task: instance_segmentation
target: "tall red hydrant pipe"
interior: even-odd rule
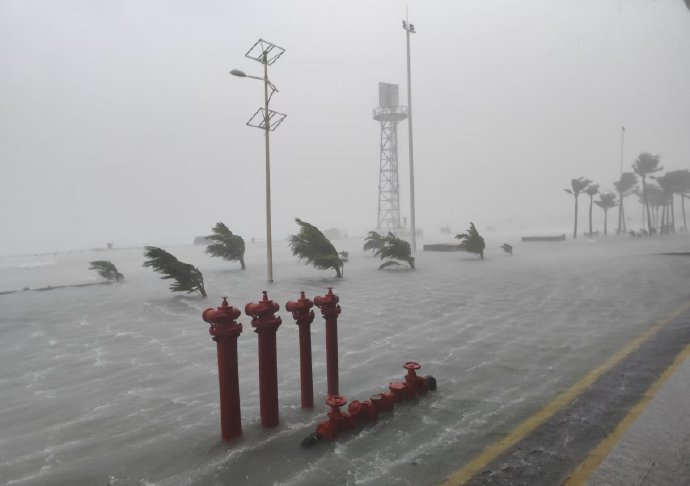
[[[238,337],[242,331],[242,325],[235,321],[241,314],[241,310],[228,305],[227,298],[223,297],[222,305],[216,309],[209,308],[202,312],[202,319],[211,324],[209,331],[217,345],[218,373],[219,378],[220,398],[221,431],[223,440],[227,441],[242,435],[238,371],[237,342]]]
[[[327,372],[327,391],[329,396],[339,396],[338,360],[338,351],[337,322],[338,316],[341,312],[341,307],[338,305],[339,299],[333,292],[329,286],[327,295],[314,297],[314,304],[319,307],[326,322],[326,350]]]
[[[299,299],[294,301],[287,302],[285,307],[287,311],[291,312],[299,328],[300,362],[301,392],[301,404],[302,408],[313,408],[314,404],[313,397],[313,386],[312,363],[311,341],[310,326],[314,319],[313,302],[305,297],[304,291],[302,291]]]
[[[260,302],[246,304],[245,313],[252,317],[251,324],[258,336],[259,370],[259,384],[260,412],[262,424],[266,427],[273,427],[279,424],[278,401],[277,368],[276,333],[282,321],[280,317],[273,315],[279,308],[278,304],[268,299],[267,292],[263,290],[263,298]]]

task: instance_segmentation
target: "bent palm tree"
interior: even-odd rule
[[[634,162],[632,166],[635,174],[641,177],[642,181],[642,192],[643,204],[646,210],[647,222],[650,236],[652,233],[652,224],[647,185],[646,180],[647,176],[662,170],[664,167],[659,166],[660,156],[647,153],[641,153]]]
[[[623,203],[625,197],[635,192],[636,188],[637,178],[633,172],[626,172],[621,174],[619,181],[614,182],[614,187],[618,193],[619,199],[618,226],[617,231],[618,234],[623,234],[626,230],[624,207]]]
[[[145,267],[152,267],[154,271],[164,274],[160,279],[174,279],[169,288],[174,292],[183,291],[188,293],[197,292],[204,297],[206,297],[206,293],[201,272],[195,266],[180,261],[171,254],[158,247],[145,246],[145,255],[148,260],[142,265]]]
[[[375,231],[369,231],[364,243],[363,250],[366,251],[371,250],[374,255],[376,255],[382,244],[383,237],[379,233]]]
[[[387,260],[379,266],[379,270],[395,265],[401,265],[400,261],[407,263],[411,269],[415,269],[415,259],[411,255],[411,248],[408,242],[397,237],[393,233],[389,232],[387,236],[381,238],[381,245],[373,252],[383,260]]]
[[[477,254],[483,259],[483,252],[485,248],[485,242],[483,237],[481,237],[475,227],[474,223],[470,222],[470,227],[467,231],[467,233],[457,234],[454,238],[462,240],[459,246],[461,250]]]
[[[341,270],[343,267],[343,262],[334,246],[317,227],[312,225],[297,218],[294,219],[300,227],[299,233],[288,237],[289,245],[293,255],[297,256],[300,261],[304,260],[316,268],[323,270],[331,268],[336,271],[336,278],[342,278]]]
[[[603,209],[605,214],[604,235],[607,236],[607,217],[608,209],[616,206],[616,200],[615,202],[616,197],[614,193],[603,193],[599,195],[599,200],[593,202]]]
[[[571,189],[564,189],[564,191],[574,196],[575,201],[574,220],[574,225],[573,238],[576,239],[577,237],[578,210],[578,198],[580,194],[591,182],[590,180],[583,177],[580,177],[576,179],[571,179]]]
[[[223,222],[219,222],[212,228],[213,233],[205,238],[214,242],[207,246],[205,252],[213,256],[222,258],[228,261],[238,261],[241,265],[242,270],[246,269],[244,260],[245,246],[245,241],[241,236],[233,234]]]
[[[95,261],[89,262],[91,266],[88,268],[91,270],[96,270],[99,275],[100,276],[110,281],[119,281],[124,279],[124,275],[119,272],[116,267],[112,262],[108,261],[99,260]]]

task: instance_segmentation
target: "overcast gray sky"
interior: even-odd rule
[[[262,66],[243,55],[261,37],[287,49],[268,74],[280,91],[272,99],[271,108],[289,115],[271,137],[274,240],[295,232],[294,216],[323,228],[337,227],[356,237],[375,227],[377,219],[380,126],[372,118],[379,81],[400,84],[401,101],[406,99],[405,33],[401,25],[406,6],[418,33],[412,36],[412,59],[417,225],[431,241],[442,225],[463,231],[470,222],[507,231],[559,230],[572,224],[572,198],[563,192],[573,177],[586,176],[610,190],[620,171],[621,124],[626,126],[625,168],[643,151],[660,154],[665,169],[690,168],[690,13],[681,0],[461,0],[445,1],[353,0],[348,1],[0,0],[0,255],[95,247],[188,243],[220,221],[245,238],[265,239],[263,132],[244,124],[263,102],[263,83],[228,75],[233,67],[260,76]],[[402,214],[409,216],[407,124],[399,125]]]

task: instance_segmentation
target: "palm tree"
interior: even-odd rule
[[[483,259],[483,252],[485,248],[485,242],[483,237],[481,237],[475,227],[474,223],[470,222],[470,227],[467,231],[467,233],[458,234],[454,237],[461,240],[460,249],[468,252],[478,254]]]
[[[690,170],[684,169],[680,170],[669,171],[666,175],[672,179],[673,192],[680,195],[681,199],[681,206],[683,218],[683,225],[682,230],[687,232],[687,221],[685,207],[685,197],[690,197]]]
[[[366,251],[371,250],[374,255],[376,255],[382,244],[383,237],[379,233],[375,231],[369,231],[364,243],[363,250]]]
[[[99,260],[95,261],[89,262],[91,266],[88,268],[91,270],[96,270],[99,275],[100,276],[110,281],[119,281],[124,279],[124,275],[119,272],[114,264],[109,261]]]
[[[297,218],[294,219],[300,227],[299,233],[288,237],[289,245],[293,255],[297,256],[299,260],[304,260],[316,268],[323,270],[331,268],[336,271],[336,278],[342,278],[341,270],[343,267],[343,262],[334,246],[317,227],[312,225]]]
[[[660,234],[667,234],[670,232],[675,232],[675,223],[673,215],[674,210],[673,205],[674,181],[673,176],[669,176],[669,173],[655,178],[661,190],[662,213],[660,227]]]
[[[650,236],[652,233],[652,227],[651,214],[649,206],[649,201],[647,191],[646,177],[663,169],[660,165],[659,167],[660,155],[652,155],[648,153],[641,153],[637,158],[632,165],[634,173],[642,178],[642,194],[644,207],[646,208],[647,221]]]
[[[222,258],[228,261],[240,261],[242,271],[246,268],[244,260],[245,246],[245,241],[241,236],[233,234],[223,222],[217,222],[212,231],[214,233],[205,238],[214,242],[208,245],[205,252],[213,256]]]
[[[415,259],[411,255],[411,248],[409,242],[396,237],[393,233],[389,232],[386,236],[382,238],[380,247],[374,251],[375,255],[386,261],[379,266],[379,270],[394,265],[401,265],[400,261],[407,263],[411,269],[415,269]]]
[[[651,216],[651,227],[647,228],[649,230],[647,234],[652,235],[657,233],[659,214],[659,209],[664,205],[665,201],[662,189],[656,184],[651,183],[647,185],[647,199]],[[643,194],[639,192],[638,197],[643,209],[645,208]]]
[[[589,195],[590,199],[589,212],[589,236],[592,237],[593,235],[592,223],[592,219],[593,197],[599,193],[599,184],[590,184],[584,191]]]
[[[599,196],[599,200],[593,202],[603,209],[605,214],[604,235],[605,237],[607,234],[607,215],[608,209],[616,206],[616,195],[613,193],[601,193]]]
[[[637,196],[637,201],[639,202],[641,210],[641,229],[640,233],[645,236],[649,236],[649,232],[647,231],[646,212],[646,208],[641,188],[637,187],[634,194]]]
[[[624,234],[626,230],[625,216],[623,202],[625,197],[635,192],[636,188],[637,178],[633,172],[626,172],[621,174],[619,181],[613,183],[619,197],[619,210],[617,234]]]
[[[169,288],[172,292],[183,291],[188,293],[197,292],[202,296],[206,298],[206,293],[201,272],[195,266],[180,261],[170,253],[158,247],[145,246],[145,257],[149,259],[142,265],[145,267],[152,267],[154,271],[164,274],[160,279],[174,279]]]
[[[577,237],[578,210],[578,198],[580,194],[583,190],[587,188],[592,181],[583,177],[580,177],[576,179],[571,179],[571,189],[564,189],[564,191],[574,196],[575,202],[575,212],[574,210],[575,218],[574,225],[573,238],[576,239]]]

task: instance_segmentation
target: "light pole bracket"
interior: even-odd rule
[[[269,131],[274,131],[286,117],[288,115],[268,109],[268,117],[265,116],[265,112],[264,108],[259,108],[246,124],[250,126],[266,130],[266,119],[268,118],[268,127]]]
[[[272,65],[286,50],[260,38],[250,49],[245,55],[245,57],[255,60],[264,64]]]

